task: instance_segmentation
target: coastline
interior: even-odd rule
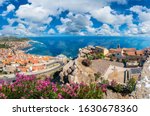
[[[30,39],[34,41],[38,41],[37,43],[33,43],[33,47],[35,47],[35,49],[29,51],[28,53],[38,54],[43,55],[49,55],[56,56],[60,54],[63,54],[69,57],[75,58],[77,56],[79,48],[82,48],[89,45],[98,46],[96,45],[104,47],[108,49],[112,48],[116,48],[116,47],[119,43],[121,47],[131,48],[135,48],[139,50],[146,48],[150,46],[150,39],[144,39],[139,37],[135,37],[135,38],[128,41],[126,41],[126,38],[122,37],[103,37],[99,36],[101,37],[94,36],[90,37],[78,36],[61,36],[57,37],[53,36],[55,37],[30,37]]]
[[[68,78],[69,83],[73,82],[78,83],[84,82],[85,83],[88,85],[91,83],[100,83],[101,85],[102,79],[101,81],[99,76],[97,81],[95,75],[96,74],[98,74],[98,71],[102,71],[102,77],[106,80],[110,81],[110,82],[114,80],[110,80],[107,78],[114,79],[114,78],[110,77],[110,75],[114,75],[112,71],[113,70],[117,72],[120,74],[124,74],[125,73],[122,73],[128,69],[123,66],[122,61],[118,61],[117,63],[117,59],[114,59],[114,61],[108,60],[110,53],[113,54],[115,53],[118,54],[118,51],[123,55],[122,51],[128,53],[127,51],[132,51],[137,53],[135,54],[136,56],[138,52],[142,52],[133,48],[123,48],[109,49],[99,46],[86,46],[86,47],[79,50],[79,52],[78,57],[74,58],[74,59],[69,61],[69,63],[66,62],[66,66],[61,60],[62,60],[62,56],[60,56],[56,61],[56,57],[53,59],[54,61],[51,59],[43,63],[45,67],[46,63],[47,62],[51,61],[53,62],[49,64],[49,62],[46,67],[46,68],[35,70],[37,71],[30,71],[18,73],[18,74],[33,75],[42,75],[42,77],[46,74],[50,75],[50,73],[58,71],[58,70],[61,71],[59,76],[61,77],[61,82],[65,82],[63,80],[64,76]],[[43,56],[39,55],[27,54],[23,50],[24,48],[31,47],[31,46],[30,42],[34,42],[38,44],[40,43],[31,40],[27,40],[29,41],[19,42],[15,42],[16,47],[15,45],[14,47],[16,50],[17,55],[18,55],[22,56],[26,59],[31,56],[33,59],[28,60],[31,61],[38,58],[40,58],[38,60],[39,62]],[[93,52],[97,53],[101,52],[107,56],[106,60],[100,57],[100,59],[90,59],[93,65],[92,65],[88,67],[83,65],[82,62],[87,57],[88,59],[88,55],[94,55]],[[113,92],[108,90],[108,93],[114,95],[110,97],[111,98],[115,98],[119,96],[119,98],[135,98],[138,97],[138,90],[132,92],[136,93],[136,95],[133,95],[130,97],[129,96],[134,93],[131,93],[124,97],[120,95],[122,94],[120,93],[111,93]],[[4,79],[12,81],[15,80],[15,73],[11,75],[0,75],[1,78]],[[121,86],[126,86],[127,83],[124,83],[123,77],[122,80],[118,80],[116,81],[117,83],[123,85]],[[40,65],[40,63],[37,63],[30,65],[27,66],[31,66],[33,67],[39,65]],[[103,70],[99,69],[102,68],[106,68],[106,70]],[[145,55],[143,51],[141,55]],[[104,96],[107,98],[109,98],[109,97],[110,96]],[[128,70],[132,70],[132,68],[128,68],[129,69]],[[107,71],[108,74],[106,76],[106,71]],[[136,69],[138,69],[138,67],[133,68]],[[140,75],[137,75],[137,79],[138,81],[138,76]],[[60,62],[57,61],[59,58]],[[13,44],[13,42],[9,42],[12,44]],[[21,68],[25,68],[24,66]],[[20,45],[21,43],[22,45],[22,46]],[[13,56],[12,54],[11,58]],[[20,52],[17,51],[22,51]],[[23,52],[23,54],[21,53],[22,52]],[[27,55],[27,58],[25,58],[26,57]],[[109,66],[104,66],[107,65]],[[100,68],[98,68],[99,67],[100,65]],[[114,69],[115,66],[115,70]]]
[[[7,49],[5,48],[0,49],[0,77],[1,79],[5,78],[7,79],[11,78],[15,78],[15,74],[20,73],[21,73],[29,75],[40,75],[48,73],[48,74],[54,71],[56,71],[60,69],[63,66],[63,62],[59,59],[61,58],[56,58],[52,56],[43,56],[39,55],[29,54],[24,51],[24,49],[33,46],[30,44],[31,40],[19,41],[11,41],[11,40],[9,41],[4,43],[4,42],[1,43],[6,44],[11,46],[11,47]]]

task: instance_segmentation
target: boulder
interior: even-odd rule
[[[67,76],[68,76],[67,70],[65,73],[64,71],[64,75]]]
[[[74,76],[77,74],[78,70],[76,68],[72,73],[73,77]]]
[[[67,70],[67,71],[69,75],[72,71],[71,68],[70,68]]]
[[[68,75],[68,78],[69,82],[74,82],[74,76],[72,75]]]
[[[64,77],[64,73],[62,72],[60,72],[59,76],[62,77]]]
[[[71,68],[71,70],[75,70],[75,65],[73,65],[69,68]]]

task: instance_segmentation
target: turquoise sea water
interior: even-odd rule
[[[97,45],[102,46],[108,48],[116,48],[119,43],[121,47],[128,47],[126,48],[133,47],[139,49],[150,47],[150,37],[113,37],[109,36],[105,37],[99,36],[53,36],[51,37],[30,37],[30,39],[34,41],[31,42],[32,46],[32,47],[25,49],[26,52],[32,54],[41,55],[45,55],[56,56],[60,54],[63,54],[69,57],[76,57],[78,52],[79,48],[82,48],[88,45]]]

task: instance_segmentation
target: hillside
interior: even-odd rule
[[[0,40],[0,42],[4,42],[7,41],[5,42],[10,41],[28,41],[30,39],[26,38],[22,38],[10,36],[11,37],[2,37],[1,35]]]

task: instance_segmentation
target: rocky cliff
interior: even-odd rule
[[[70,62],[66,64],[63,69],[61,73],[60,74],[61,80],[64,81],[64,78],[68,78],[68,81],[71,82],[79,83],[83,82],[88,84],[95,81],[94,73],[95,73],[91,68],[83,66],[81,63],[83,59],[81,58],[77,58],[77,59],[69,61]]]
[[[135,96],[135,98],[140,99],[150,99],[150,56],[145,63],[143,67],[142,74],[141,75],[142,79],[141,80],[137,82],[136,90],[137,91],[133,92],[133,96]]]

